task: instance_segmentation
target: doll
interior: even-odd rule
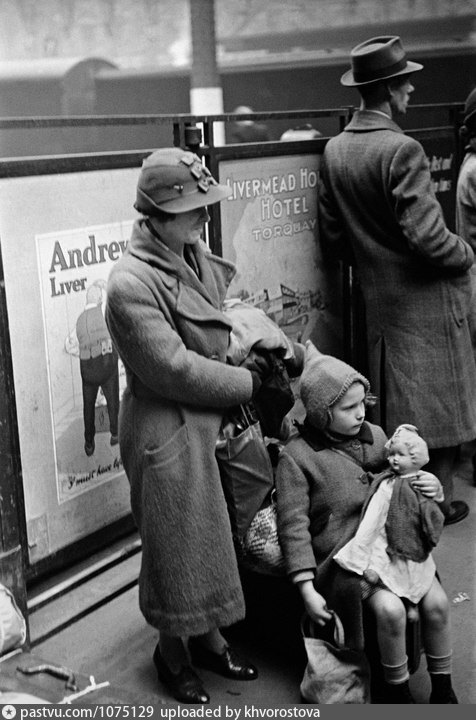
[[[420,469],[429,461],[427,445],[414,425],[400,425],[387,443],[389,469],[374,477],[371,483],[368,497],[363,509],[359,527],[354,537],[333,557],[341,566],[360,575],[371,585],[388,589],[406,601],[409,608],[409,619],[413,619],[415,615],[410,609],[424,597],[432,584],[436,569],[430,553],[439,540],[444,522],[444,516],[437,504],[445,498],[441,487],[433,499],[426,497],[420,491],[425,485],[425,480],[436,477]]]

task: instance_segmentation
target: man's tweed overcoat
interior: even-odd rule
[[[320,238],[323,250],[355,263],[365,301],[369,370],[373,390],[381,399],[381,416],[371,416],[391,434],[400,423],[414,423],[431,448],[455,446],[476,436],[476,365],[473,358],[468,320],[471,293],[469,271],[474,257],[468,243],[448,230],[432,188],[428,161],[420,143],[406,135],[391,119],[377,112],[358,111],[344,131],[328,142],[324,152],[319,200]]]
[[[132,511],[141,536],[143,549],[139,585],[140,607],[147,621],[161,631],[177,636],[201,634],[214,627],[229,625],[244,617],[244,603],[226,507],[215,457],[215,446],[224,408],[250,400],[252,393],[252,376],[248,370],[224,364],[231,325],[220,310],[229,283],[234,273],[233,265],[209,253],[203,245],[191,247],[199,275],[183,260],[151,235],[142,219],[134,225],[132,237],[123,256],[113,268],[109,277],[106,316],[111,335],[126,369],[127,385],[121,404],[120,423],[120,448],[125,470],[130,482]]]

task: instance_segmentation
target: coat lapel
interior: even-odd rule
[[[217,310],[217,320],[221,320],[227,326],[231,327],[231,322],[223,315],[221,308],[228,284],[234,273],[234,266],[230,263],[209,253],[199,244],[187,248],[190,255],[190,264],[169,249],[166,244],[151,234],[146,225],[144,220],[139,220],[136,224],[131,240],[127,247],[127,252],[163,272],[166,280],[168,276],[174,276],[178,281],[177,310],[191,319],[199,320],[204,317],[210,318],[210,305]],[[214,264],[219,264],[221,272],[215,273],[213,269]],[[202,300],[206,301],[207,307],[203,309]]]

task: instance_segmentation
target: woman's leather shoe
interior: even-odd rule
[[[204,689],[201,680],[196,674],[191,666],[183,666],[181,670],[176,674],[171,671],[165,662],[157,645],[153,657],[153,661],[156,668],[159,681],[165,685],[170,692],[179,702],[199,704],[206,704],[210,702],[210,697]]]
[[[258,674],[256,667],[239,656],[230,646],[226,646],[223,652],[219,654],[211,651],[206,648],[198,641],[190,640],[190,648],[193,664],[215,672],[223,676],[237,680],[253,680],[257,678]]]

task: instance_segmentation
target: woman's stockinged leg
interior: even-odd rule
[[[258,674],[256,667],[234,650],[228,643],[218,628],[212,628],[208,632],[196,637],[190,638],[189,647],[193,664],[213,671],[221,675],[237,680],[254,680]]]
[[[159,641],[154,652],[153,660],[159,680],[179,702],[202,704],[209,703],[210,698],[203,686],[202,681],[191,666],[187,645],[187,638],[173,636],[160,632]]]
[[[223,636],[218,628],[215,628],[200,636],[200,641],[204,647],[212,652],[219,654],[223,653],[223,652],[227,646],[227,642]]]
[[[170,670],[174,673],[178,673],[182,667],[190,664],[188,653],[186,646],[186,637],[184,640],[180,637],[172,636],[161,632],[159,638],[159,647],[163,658]]]

